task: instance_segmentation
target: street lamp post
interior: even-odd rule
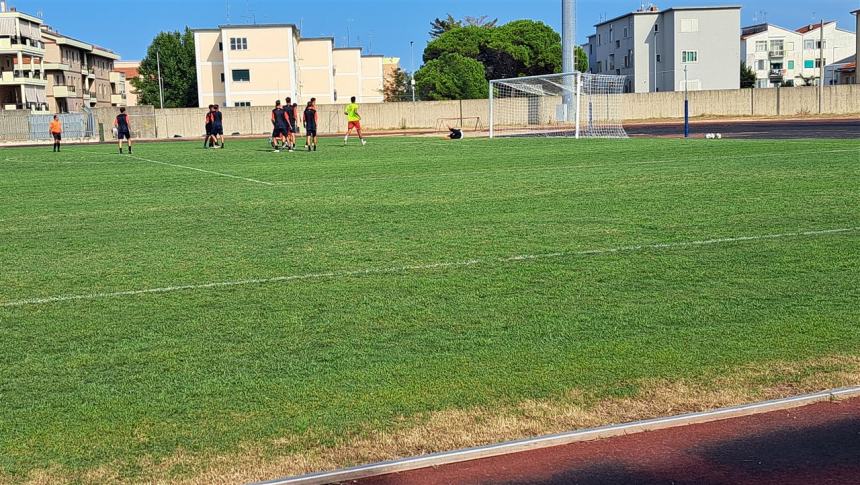
[[[410,41],[410,49],[411,65],[410,67],[411,71],[410,75],[410,79],[412,98],[412,103],[416,102],[416,85],[414,75],[415,75],[414,60],[414,41]]]

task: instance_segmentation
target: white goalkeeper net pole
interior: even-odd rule
[[[510,136],[529,136],[589,138],[627,138],[622,122],[622,97],[626,76],[604,75],[573,72],[569,73],[496,80],[490,82],[490,138]]]

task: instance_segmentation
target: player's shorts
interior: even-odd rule
[[[287,136],[287,129],[285,128],[275,128],[272,132],[272,138],[280,138],[284,136]]]
[[[131,139],[131,135],[129,130],[122,130],[122,129],[117,131],[117,139],[119,140],[126,139],[124,140],[129,140]]]
[[[306,135],[309,137],[317,137],[317,128],[307,128],[306,131]]]
[[[295,125],[293,125],[292,129],[292,133],[297,134],[301,133],[299,132],[301,131],[299,126]]]
[[[212,129],[211,130],[211,135],[223,135],[223,126],[221,125],[213,125]]]
[[[456,131],[450,133],[449,138],[453,140],[458,140],[462,139],[464,135],[463,135],[462,131]]]
[[[207,124],[205,128],[205,132],[207,136],[211,136],[212,132],[212,128],[210,124]]]
[[[55,141],[61,141],[62,139],[61,133],[52,133],[52,136]]]
[[[361,130],[361,122],[359,121],[349,121],[348,125],[348,129],[354,129]]]

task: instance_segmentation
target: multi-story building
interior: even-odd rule
[[[121,61],[119,60],[114,62],[114,72],[123,75],[125,80],[126,102],[126,106],[138,106],[138,94],[132,82],[135,79],[139,77],[140,61]]]
[[[298,28],[291,24],[271,24],[267,25],[226,25],[213,29],[194,29],[198,85],[198,97],[201,108],[210,104],[220,104],[224,106],[271,106],[275,100],[289,97],[301,104],[314,96],[321,105],[347,102],[354,95],[361,103],[383,102],[383,56],[363,56],[361,48],[336,48],[333,38],[301,38]]]
[[[46,68],[48,84],[47,98],[50,109],[57,112],[74,112],[86,108],[126,105],[125,96],[126,89],[124,75],[114,71],[114,62],[119,59],[118,55],[106,49],[63,35],[46,26],[41,26],[46,52]]]
[[[834,84],[838,81],[833,74],[841,67],[850,62],[856,51],[856,34],[838,28],[836,22],[825,22],[823,30],[820,23],[807,25],[795,30],[786,29],[772,24],[759,24],[743,28],[741,38],[741,56],[746,65],[754,70],[757,78],[756,87],[763,88],[779,86],[794,86],[817,85],[824,73],[824,84]],[[822,58],[825,62],[822,70]],[[822,31],[824,40],[822,44]]]
[[[659,91],[738,89],[740,85],[740,54],[736,39],[740,36],[740,6],[715,6],[711,7],[681,7],[662,10],[652,6],[596,24],[596,32],[588,38],[588,44],[584,47],[589,58],[590,72],[597,74],[623,75],[628,77],[626,91],[639,93]]]
[[[6,8],[6,1],[0,1],[0,109],[9,110],[48,111],[46,88],[48,83],[45,65],[45,47],[42,41],[41,29],[42,19]]]

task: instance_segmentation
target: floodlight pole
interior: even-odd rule
[[[567,73],[572,73],[576,71],[576,0],[562,0],[562,72]],[[571,84],[574,78],[568,76],[565,85],[565,92],[563,97],[563,101],[566,107],[565,122],[571,122],[571,111],[576,109],[573,104],[574,102],[574,95],[573,91],[575,87]]]
[[[576,74],[576,83],[575,110],[575,138],[578,139],[580,138],[580,108],[582,77],[582,73],[578,72]]]
[[[489,81],[489,138],[492,139],[494,138],[494,90],[493,81]]]

